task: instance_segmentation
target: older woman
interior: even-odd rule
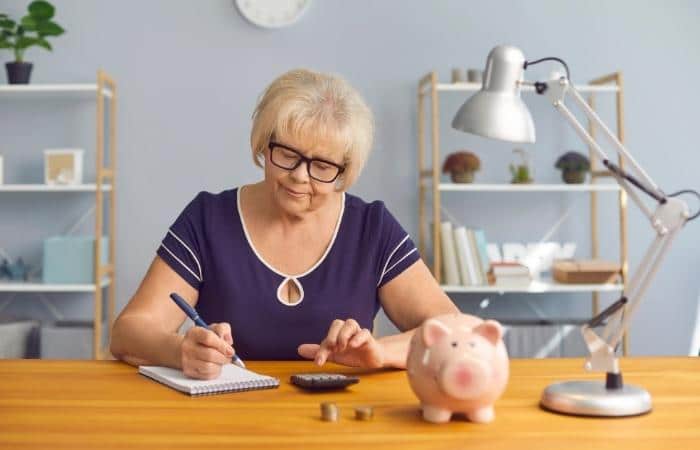
[[[313,359],[319,366],[328,361],[346,365],[373,368],[387,367],[404,368],[412,330],[433,315],[458,311],[428,271],[411,239],[380,200],[369,204],[345,191],[355,182],[368,157],[373,137],[373,118],[368,106],[354,89],[337,76],[296,69],[279,77],[264,92],[254,112],[251,139],[253,162],[264,170],[263,181],[214,194],[202,192],[191,201],[166,233],[155,258],[136,293],[114,324],[111,352],[129,364],[154,364],[180,368],[190,377],[215,378],[234,353],[244,359]],[[177,333],[186,316],[168,297],[175,291],[196,308],[203,319],[210,324],[214,332],[194,326],[183,336]],[[378,339],[372,335],[373,320],[380,306],[403,333]]]

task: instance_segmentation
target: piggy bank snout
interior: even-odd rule
[[[490,371],[487,365],[484,361],[468,357],[464,357],[454,361],[450,361],[443,365],[438,380],[439,385],[444,392],[451,397],[459,399],[467,399],[478,396],[483,393],[488,385],[490,375]]]

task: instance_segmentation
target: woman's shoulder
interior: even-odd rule
[[[356,195],[345,192],[345,208],[353,211],[359,213],[364,213],[376,211],[385,208],[384,202],[380,200],[367,201]]]
[[[379,226],[386,220],[387,216],[392,216],[383,200],[377,200],[367,201],[355,195],[345,192],[346,197],[345,208],[349,211],[350,215],[363,222],[363,224],[371,226]]]
[[[235,199],[238,189],[237,187],[225,190],[216,193],[208,191],[199,191],[192,201],[193,203],[197,203],[203,205],[214,205],[225,204],[229,202],[231,198]]]
[[[236,209],[236,195],[238,188],[233,188],[215,193],[207,191],[200,191],[190,201],[183,210],[182,214],[192,219],[198,219],[207,217],[211,217],[219,212],[228,213]]]

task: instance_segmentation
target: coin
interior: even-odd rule
[[[321,412],[321,419],[325,421],[333,422],[337,422],[339,418],[339,412],[338,408],[336,404],[331,402],[324,402],[320,404]]]
[[[355,410],[355,418],[358,420],[365,420],[363,421],[371,420],[373,417],[373,408],[370,406],[362,406],[360,407],[356,407]]]

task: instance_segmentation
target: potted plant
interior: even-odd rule
[[[513,150],[513,153],[521,155],[521,162],[516,164],[510,164],[509,167],[512,176],[511,181],[512,184],[527,184],[533,182],[529,161],[529,156],[526,150],[519,148]]]
[[[0,13],[0,49],[9,49],[13,51],[15,60],[6,64],[7,75],[9,84],[28,84],[33,63],[24,62],[24,54],[27,49],[33,46],[38,46],[50,51],[52,47],[46,38],[52,36],[59,36],[65,32],[63,28],[52,20],[56,9],[48,2],[41,0],[36,0],[28,5],[28,14],[21,18],[19,24],[4,13]]]
[[[481,162],[477,155],[468,151],[457,151],[447,156],[442,169],[443,173],[450,173],[451,180],[456,183],[472,183],[474,178],[474,173],[480,169]]]
[[[580,184],[585,182],[586,174],[590,169],[590,162],[586,156],[578,152],[570,151],[561,156],[555,163],[555,167],[562,170],[562,179],[568,184]]]

